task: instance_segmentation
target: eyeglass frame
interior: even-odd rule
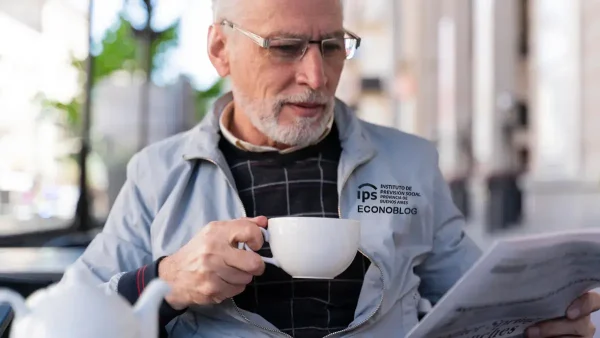
[[[302,40],[307,41],[307,46],[302,54],[296,60],[301,60],[305,56],[308,49],[308,45],[313,44],[319,44],[321,49],[321,54],[323,49],[323,42],[325,41],[338,39],[340,38],[328,38],[320,40],[315,40],[295,38],[276,37],[272,38],[265,38],[257,34],[251,32],[242,28],[228,20],[225,19],[220,22],[220,26],[226,26],[238,31],[249,38],[255,43],[259,46],[264,49],[269,50],[271,41],[278,39]],[[355,52],[360,47],[362,38],[356,34],[346,29],[342,31],[356,41]],[[354,56],[353,54],[350,58],[346,57],[344,60],[352,59]]]

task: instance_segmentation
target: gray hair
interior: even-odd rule
[[[230,19],[235,16],[235,8],[236,10],[238,0],[212,0],[213,18],[214,22],[218,22],[224,19],[228,18]],[[340,0],[343,9],[345,0]]]

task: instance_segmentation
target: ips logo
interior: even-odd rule
[[[365,184],[361,184],[358,188],[357,195],[357,199],[361,200],[362,204],[363,203],[368,200],[377,200],[377,188],[375,185],[368,183],[363,183]]]

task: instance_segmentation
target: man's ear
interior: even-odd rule
[[[229,61],[228,55],[226,49],[226,40],[227,38],[223,31],[214,25],[211,25],[209,28],[207,42],[208,40],[208,55],[211,62],[221,77],[225,77],[229,75],[230,70]]]

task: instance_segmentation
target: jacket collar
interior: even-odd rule
[[[375,149],[370,139],[366,134],[361,122],[355,115],[353,111],[343,102],[336,98],[334,117],[339,133],[341,145],[343,150],[342,154],[342,158],[340,162],[339,179],[343,179],[347,171],[351,171],[362,162],[366,161],[375,155]],[[218,147],[218,144],[221,137],[219,133],[220,129],[219,123],[221,114],[225,108],[233,99],[232,93],[228,92],[220,97],[213,105],[212,109],[203,119],[197,127],[190,131],[188,138],[184,147],[184,159],[188,160],[199,159],[204,159],[212,161],[222,165],[226,165],[223,156]]]
[[[185,160],[204,159],[215,161],[220,160],[222,156],[218,148],[218,144],[220,139],[220,128],[219,123],[221,114],[229,103],[233,100],[233,96],[230,91],[216,100],[211,109],[197,126],[190,131],[184,146],[184,153],[183,157]]]

